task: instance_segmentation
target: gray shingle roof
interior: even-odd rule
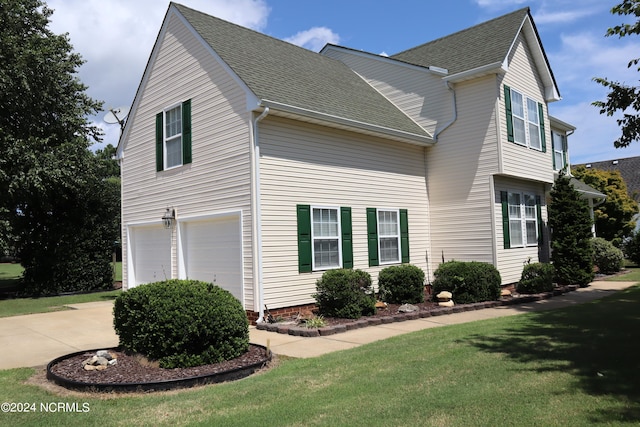
[[[447,69],[451,75],[490,64],[504,61],[509,53],[512,44],[525,19],[529,13],[529,8],[524,8],[450,35],[407,50],[391,56],[392,58],[424,67],[435,66]]]
[[[590,168],[611,171],[619,171],[627,186],[627,192],[630,197],[640,200],[640,156],[636,157],[632,157],[582,164],[572,165],[572,168],[583,166],[591,165]]]
[[[199,34],[260,100],[265,100],[344,119],[351,122],[362,123],[424,138],[432,138],[427,132],[345,65],[341,62],[252,30],[234,24],[178,4],[172,3]]]

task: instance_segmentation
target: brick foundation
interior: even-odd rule
[[[303,305],[280,308],[273,309],[269,309],[268,312],[275,318],[281,317],[285,318],[290,317],[297,315],[300,311],[304,311],[308,310],[313,311],[317,308],[315,304],[306,304],[308,305]],[[246,311],[249,321],[251,325],[255,325],[258,319],[259,313],[252,311]],[[265,309],[265,317],[267,312]]]

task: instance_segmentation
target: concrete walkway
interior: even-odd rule
[[[68,305],[71,310],[0,318],[0,369],[41,366],[62,355],[84,350],[114,347],[118,345],[118,338],[113,329],[113,301]],[[250,339],[252,343],[268,346],[275,354],[302,358],[319,356],[334,351],[346,349],[398,335],[424,329],[498,317],[509,316],[534,311],[547,310],[590,301],[632,286],[635,282],[615,282],[595,281],[588,287],[546,300],[526,304],[506,306],[373,326],[324,337],[307,338],[262,331],[250,327]]]

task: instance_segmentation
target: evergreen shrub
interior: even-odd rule
[[[408,264],[387,267],[380,271],[378,278],[379,298],[383,301],[391,304],[420,303],[424,302],[424,283],[425,275],[422,269],[416,266]]]
[[[462,304],[486,301],[499,300],[501,291],[501,277],[497,269],[492,265],[487,263],[471,261],[473,262],[450,261],[441,264],[434,273],[435,279],[432,286],[432,293],[434,296],[443,291],[448,291],[452,293],[453,302]]]
[[[235,358],[247,352],[249,348],[249,323],[241,303],[229,292],[213,284],[191,280],[169,280],[139,286],[124,292],[116,298],[114,306],[114,325],[121,347],[128,351],[142,354],[152,360],[157,360],[162,368],[189,367],[217,363]]]
[[[316,293],[312,295],[315,298],[320,314],[327,317],[349,318],[356,319],[364,315],[372,315],[375,311],[375,299],[371,277],[368,273],[361,270],[343,269],[334,269],[326,271],[316,283]]]
[[[516,291],[523,294],[532,294],[545,292],[549,292],[553,290],[553,281],[555,273],[554,265],[547,263],[531,263],[525,265],[520,280],[516,286]]]
[[[618,272],[623,268],[624,262],[624,253],[612,243],[600,237],[597,237],[592,239],[591,243],[593,248],[593,257],[594,263],[598,268],[600,273],[605,274],[610,274]]]
[[[640,267],[640,231],[636,231],[624,244],[624,252],[627,258],[636,265]]]

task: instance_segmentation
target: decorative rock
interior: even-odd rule
[[[102,357],[97,357],[97,359],[95,363],[95,365],[103,366],[107,366],[109,361],[106,358]]]
[[[117,360],[118,359],[114,358],[108,361],[108,365],[112,366],[117,364]]]
[[[298,314],[296,318],[297,322],[304,322],[315,317],[314,313],[310,310],[301,310]]]
[[[99,357],[101,357],[107,359],[108,361],[113,359],[114,357],[111,353],[105,350],[100,350],[96,352],[96,356]]]
[[[446,307],[453,307],[455,305],[452,299],[448,301],[442,301],[438,303],[439,306]]]
[[[96,370],[100,371],[105,370],[107,369],[107,365],[97,365],[99,366],[95,366],[95,370]]]
[[[375,308],[378,309],[382,309],[387,308],[387,303],[381,301],[377,301],[375,305]]]
[[[85,364],[83,368],[88,371],[91,371],[96,369],[96,366],[89,364]]]
[[[411,304],[403,304],[398,308],[398,312],[401,313],[405,313],[414,312],[419,310],[419,307],[416,306]]]
[[[507,297],[512,296],[512,292],[507,289],[503,289],[502,291],[501,289],[501,296],[503,297]]]
[[[448,291],[441,291],[436,297],[440,300],[450,300],[452,297],[452,293]]]

